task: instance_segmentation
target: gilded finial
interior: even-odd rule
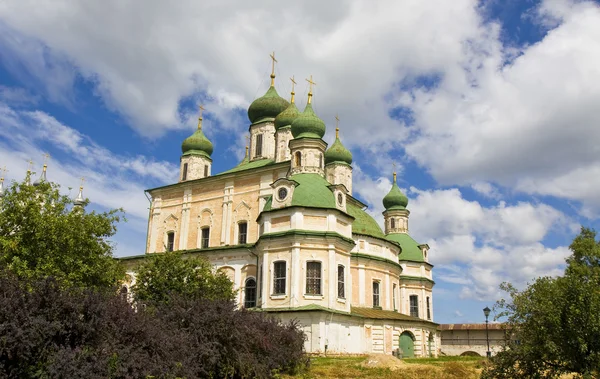
[[[294,79],[294,77],[293,75],[290,79],[292,83],[291,97],[291,101],[289,102],[294,103],[295,101],[295,95],[294,88],[295,84],[297,84]]]
[[[4,178],[6,173],[7,172],[9,171],[6,167],[5,165],[0,171],[1,171],[0,182],[4,182]]]
[[[394,168],[393,175],[393,183],[396,183],[397,179],[396,168],[396,164],[394,161],[392,164]]]
[[[50,157],[51,156],[47,153],[44,153],[43,156],[44,157],[43,172],[45,172],[47,168],[47,163]]]
[[[85,182],[85,178],[83,177],[81,177],[80,180],[80,192],[83,188],[84,182]]]
[[[245,148],[245,158],[248,158],[249,148],[250,147],[246,145]]]
[[[275,71],[275,64],[277,61],[275,57],[275,53],[273,52],[270,56],[272,60],[272,72],[270,76],[271,78],[271,87],[274,87]]]
[[[34,163],[32,159],[31,158],[28,162],[27,172],[30,173],[31,173],[31,172],[33,168]]]
[[[312,94],[313,85],[317,85],[316,84],[313,80],[313,78],[311,74],[310,79],[305,79],[309,84],[308,102],[308,104],[310,104],[312,99],[313,93]]]
[[[199,112],[198,125],[198,129],[201,130],[202,128],[202,120],[203,122],[202,112],[206,109],[202,106],[204,105],[199,105]]]
[[[338,115],[337,112],[335,117],[336,123],[336,138],[339,138],[339,122],[340,120]]]

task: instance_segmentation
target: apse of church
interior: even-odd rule
[[[265,94],[252,102],[248,110],[249,135],[245,158],[236,166],[222,173],[212,173],[213,145],[203,132],[201,106],[197,130],[182,143],[178,183],[147,190],[151,200],[146,254],[153,254],[177,250],[204,257],[229,276],[238,292],[237,305],[271,312],[283,319],[299,319],[307,335],[306,350],[314,353],[327,349],[341,353],[390,352],[397,347],[402,335],[413,340],[415,354],[423,356],[433,354],[438,343],[437,324],[433,323],[432,268],[428,258],[429,245],[417,243],[408,233],[408,199],[399,186],[394,172],[392,188],[382,200],[385,208],[383,230],[366,210],[367,206],[352,195],[352,153],[342,144],[339,116],[335,117],[335,138],[330,147],[324,140],[326,125],[313,109],[313,92],[317,84],[312,77],[307,78],[308,94],[302,112],[297,106],[295,96],[296,81],[292,76],[290,101],[281,97],[275,88],[275,57],[272,53],[271,82]],[[128,259],[134,277],[136,260],[142,260],[142,256]]]

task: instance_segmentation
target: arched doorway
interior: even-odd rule
[[[414,356],[414,340],[413,335],[409,332],[403,332],[400,336],[399,346],[401,350],[401,353],[403,358],[413,358]]]

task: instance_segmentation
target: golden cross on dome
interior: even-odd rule
[[[393,181],[395,184],[397,175],[396,172],[396,164],[394,161],[392,164],[394,168],[393,175]]]
[[[294,103],[295,97],[295,95],[294,88],[297,83],[296,83],[293,75],[290,79],[292,83],[291,98],[291,103]]]
[[[270,76],[271,78],[271,84],[272,88],[274,86],[275,70],[275,64],[277,61],[275,57],[275,52],[273,52],[270,56],[272,60],[272,72]]]
[[[30,159],[29,158],[28,163],[27,171],[30,172],[32,171],[34,163],[32,159]]]
[[[80,189],[83,189],[84,181],[85,183],[85,178],[83,177],[81,177],[80,180]]]
[[[340,120],[338,115],[337,112],[335,117],[336,121],[336,139],[339,138],[339,122]]]
[[[205,109],[201,103],[198,107],[199,109],[198,127],[198,129],[202,129],[202,121],[203,119],[202,114]]]
[[[47,163],[50,157],[50,154],[46,153],[43,154],[44,161],[43,159],[44,165],[43,163],[44,169],[47,167]]]
[[[0,179],[2,181],[4,181],[4,177],[6,173],[6,172],[10,171],[5,167],[7,166],[4,166],[1,171],[2,171],[2,173]]]
[[[305,79],[309,84],[308,102],[310,105],[312,96],[313,85],[317,85],[316,84],[313,80],[313,78],[311,74],[310,79]]]

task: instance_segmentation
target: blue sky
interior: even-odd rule
[[[128,217],[115,238],[117,256],[136,255],[144,252],[148,203],[142,190],[176,181],[181,142],[196,128],[196,103],[205,103],[205,130],[215,145],[213,174],[233,167],[242,157],[248,124],[246,109],[252,100],[266,92],[270,67],[269,53],[274,50],[278,59],[276,86],[281,96],[288,96],[292,74],[300,83],[296,91],[300,109],[305,105],[307,89],[304,78],[312,74],[317,83],[314,99],[315,112],[327,123],[326,141],[332,143],[336,112],[340,117],[341,139],[354,155],[354,194],[369,205],[369,212],[381,222],[382,198],[391,186],[392,162],[398,166],[400,184],[409,197],[411,235],[432,247],[430,259],[435,266],[434,317],[438,323],[481,322],[483,308],[502,296],[497,287],[504,280],[522,287],[537,276],[561,274],[570,241],[582,224],[600,229],[600,111],[600,8],[596,2],[563,0],[522,1],[381,1],[351,0],[326,2],[312,1],[286,5],[266,0],[249,3],[233,0],[219,2],[178,1],[175,5],[160,1],[98,2],[9,0],[0,3],[0,167],[7,166],[6,179],[23,179],[30,158],[39,173],[46,151],[52,155],[47,176],[75,196],[81,175],[87,179],[84,192],[96,210],[124,207]]]

